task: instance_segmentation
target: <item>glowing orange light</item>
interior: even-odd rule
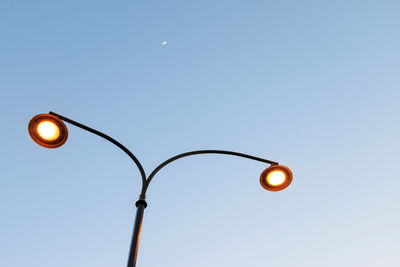
[[[292,173],[289,168],[286,167],[281,165],[274,165],[264,170],[260,177],[260,182],[263,188],[270,191],[280,191],[284,189],[289,186],[292,181],[292,177],[293,177]]]
[[[55,116],[48,114],[40,114],[31,119],[28,126],[28,130],[31,137],[36,143],[42,146],[49,148],[55,148],[60,146],[64,144],[68,136],[68,132],[66,127],[64,123],[60,119]]]
[[[37,127],[37,131],[39,135],[43,138],[47,140],[52,141],[56,140],[60,135],[60,131],[56,124],[53,123],[49,121],[43,121],[42,123],[41,121]]]
[[[269,173],[266,178],[268,183],[273,186],[277,186],[283,184],[286,179],[285,173],[281,171],[273,171]]]

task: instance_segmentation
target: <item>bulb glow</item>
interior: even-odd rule
[[[42,121],[37,127],[37,131],[40,136],[41,137],[46,140],[51,141],[53,141],[57,139],[60,135],[60,131],[58,127],[53,123],[49,121]]]
[[[278,186],[284,183],[286,179],[286,175],[281,171],[272,171],[272,172],[268,174],[266,178],[268,183],[269,184],[273,186]]]

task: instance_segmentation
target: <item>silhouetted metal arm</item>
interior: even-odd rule
[[[140,196],[140,200],[141,199],[145,200],[146,192],[151,181],[156,174],[164,167],[170,163],[178,159],[194,155],[205,154],[223,154],[236,156],[249,159],[258,161],[273,165],[278,165],[278,163],[276,162],[261,158],[253,156],[246,154],[236,152],[221,150],[196,150],[198,151],[193,151],[180,154],[170,158],[162,163],[152,171],[152,172],[149,176],[146,181],[146,185],[144,186]]]
[[[139,161],[134,155],[133,153],[120,143],[114,139],[107,135],[101,132],[84,125],[68,118],[50,111],[49,114],[57,117],[62,120],[78,127],[85,130],[97,135],[107,140],[115,145],[125,152],[134,162],[138,168],[140,172],[142,180],[142,190],[143,190],[146,184],[146,175],[144,169]]]
[[[136,203],[137,211],[132,236],[131,244],[127,266],[130,267],[135,267],[136,265],[139,242],[144,212],[144,209],[148,206],[145,200],[146,196],[146,192],[150,183],[156,174],[164,167],[175,160],[185,157],[202,154],[222,154],[235,156],[249,159],[273,165],[278,165],[278,163],[276,162],[242,153],[222,150],[200,150],[183,153],[175,156],[165,161],[155,168],[147,179],[144,169],[139,161],[135,156],[135,155],[119,142],[107,135],[101,132],[84,125],[68,118],[50,111],[49,114],[55,116],[64,121],[104,138],[118,147],[122,150],[133,160],[140,172],[142,180],[142,190],[139,199]]]

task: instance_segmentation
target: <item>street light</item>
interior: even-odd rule
[[[293,176],[291,171],[290,170],[290,169],[285,166],[279,165],[273,165],[264,170],[260,177],[260,182],[263,188],[270,191],[280,191],[288,187],[292,181]]]
[[[31,137],[36,143],[47,148],[56,148],[62,146],[66,141],[68,137],[68,131],[66,125],[62,121],[62,120],[55,116],[48,114],[39,114],[31,119],[28,126],[28,130]]]
[[[162,163],[152,171],[150,175],[146,176],[144,169],[139,161],[133,153],[120,143],[106,134],[79,123],[68,118],[50,111],[49,114],[41,114],[32,118],[28,126],[28,130],[31,137],[37,144],[47,148],[55,148],[59,147],[65,143],[68,137],[68,131],[66,125],[62,122],[64,121],[97,135],[109,141],[120,148],[133,160],[140,172],[142,181],[142,189],[138,200],[135,204],[137,208],[130,249],[127,267],[136,267],[136,262],[140,235],[144,211],[147,206],[146,198],[146,194],[149,184],[157,173],[165,166],[176,160],[184,157],[202,154],[222,154],[235,156],[249,159],[265,163],[272,165],[264,170],[260,177],[260,182],[263,188],[270,191],[280,191],[289,186],[292,181],[293,175],[289,168],[280,165],[276,162],[242,153],[222,150],[199,150],[183,153],[170,158]]]

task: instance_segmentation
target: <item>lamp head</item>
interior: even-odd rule
[[[66,125],[58,117],[48,114],[39,114],[31,119],[28,126],[28,130],[31,137],[36,143],[44,147],[49,148],[55,148],[59,147],[65,143],[68,137],[68,131]]]
[[[285,166],[279,165],[273,165],[264,170],[260,177],[260,182],[263,188],[270,191],[280,191],[288,187],[292,181],[293,176],[291,171],[290,170],[290,169]]]

